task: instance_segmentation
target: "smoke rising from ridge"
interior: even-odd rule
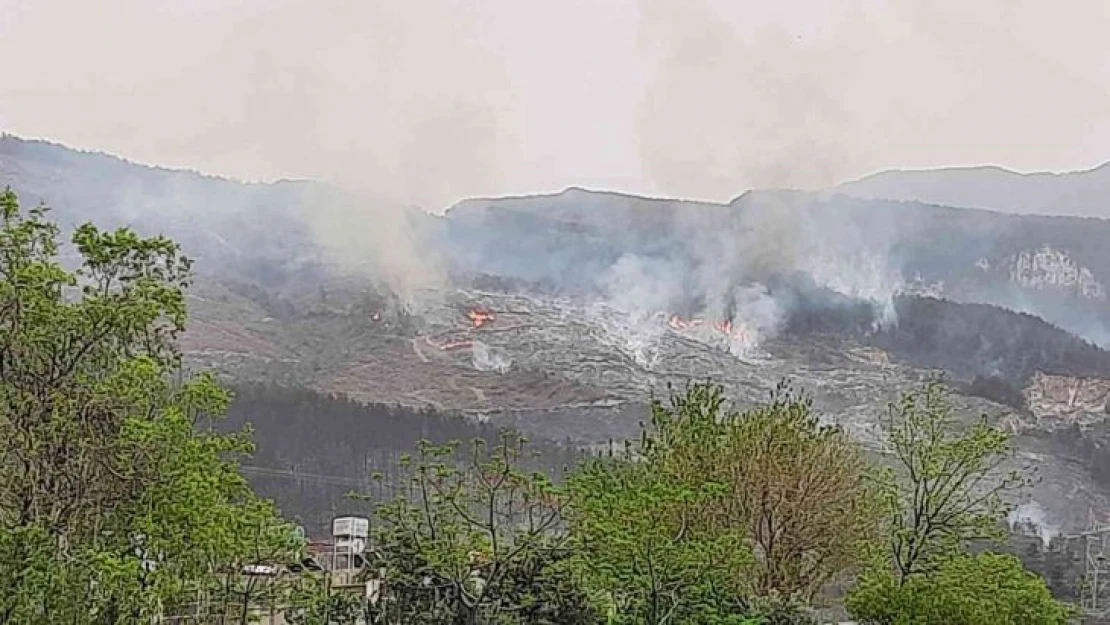
[[[1102,60],[1110,16],[1101,0],[1074,0],[1065,12],[1049,3],[1026,0],[941,1],[869,0],[829,3],[816,0],[614,0],[601,6],[589,0],[540,3],[515,0],[370,2],[109,0],[94,5],[76,0],[0,1],[0,70],[6,78],[0,125],[17,134],[46,137],[164,165],[190,167],[249,179],[320,178],[438,211],[463,197],[556,190],[575,185],[724,200],[752,187],[821,187],[885,168],[992,162],[1019,169],[1074,169],[1104,161],[1110,126],[1103,113],[1110,105],[1110,68]]]
[[[866,237],[855,221],[821,204],[811,205],[813,198],[786,194],[753,194],[729,206],[646,200],[620,195],[570,191],[556,195],[464,203],[446,215],[451,265],[471,271],[539,283],[547,289],[596,301],[593,316],[612,331],[609,339],[645,367],[654,358],[652,346],[665,332],[676,330],[702,341],[721,343],[738,356],[754,356],[763,340],[774,337],[800,307],[826,306],[835,308],[854,301],[871,307],[877,324],[893,323],[894,298],[904,284],[892,249],[894,238],[881,225]]]
[[[412,313],[424,308],[430,290],[444,289],[448,282],[444,261],[434,243],[434,234],[426,215],[417,209],[407,208],[374,196],[350,194],[331,189],[322,192],[311,188],[302,195],[301,204],[312,213],[306,220],[313,233],[321,243],[328,261],[338,267],[341,273],[368,277],[399,297],[403,306]]]
[[[6,80],[0,123],[6,129],[114,152],[143,161],[190,167],[251,179],[318,178],[375,198],[352,201],[315,198],[304,212],[316,237],[344,268],[366,272],[408,298],[444,283],[445,269],[433,230],[401,206],[437,211],[463,197],[499,195],[581,185],[723,201],[750,187],[821,187],[882,168],[993,161],[1018,168],[1077,167],[1104,160],[1110,132],[1104,113],[1110,105],[1110,68],[1102,60],[1110,17],[1099,0],[1076,0],[1067,11],[1033,1],[938,2],[859,0],[843,3],[740,0],[630,0],[533,3],[515,0],[370,2],[109,0],[95,5],[74,0],[0,1],[0,69]],[[698,299],[706,314],[725,316],[751,293],[764,293],[790,308],[766,276],[788,268],[807,273],[818,286],[881,303],[903,280],[874,226],[852,231],[770,199],[745,211],[744,222],[672,219],[675,230],[712,234],[673,237],[690,248],[682,254],[633,246],[594,261],[589,271],[607,274],[606,290],[624,308]]]

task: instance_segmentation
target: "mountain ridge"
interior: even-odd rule
[[[1057,190],[1041,191],[1045,199],[1016,202],[1011,199],[993,199],[949,191],[947,195],[934,196],[931,187],[944,187],[949,176],[983,178],[975,184],[994,188],[1047,181],[1051,184],[1073,184],[1077,181],[1094,185],[1087,193],[1104,193],[1110,198],[1110,161],[1087,168],[1063,171],[1020,171],[993,164],[913,168],[888,168],[823,189],[747,189],[728,201],[697,200],[670,196],[591,188],[573,184],[557,191],[472,197],[462,198],[444,210],[444,214],[459,206],[474,203],[563,197],[584,194],[635,201],[662,202],[707,206],[725,206],[737,204],[751,194],[779,193],[788,194],[843,194],[851,197],[897,200],[954,207],[1050,216],[1110,218],[1110,200],[1095,205],[1068,203],[1069,193]],[[58,156],[107,162],[120,169],[137,169],[165,176],[186,176],[205,181],[240,186],[263,188],[295,186],[316,186],[339,190],[335,184],[307,178],[282,178],[274,180],[249,180],[183,167],[172,167],[135,160],[101,150],[79,148],[45,138],[28,138],[4,131],[0,136],[0,167],[6,155],[10,159],[25,158],[29,154],[43,154],[56,160]],[[915,190],[914,185],[926,185],[924,190]],[[24,154],[13,154],[19,148]]]
[[[1020,172],[996,166],[981,166],[922,169],[898,169],[886,170],[835,186],[830,190],[861,198],[913,200],[963,208],[983,208],[1021,214],[1034,214],[1110,218],[1110,161],[1091,168],[1064,172]]]
[[[212,370],[232,382],[270,382],[373,402],[436,407],[526,429],[536,436],[591,442],[633,434],[651,393],[665,393],[666,383],[712,378],[729,387],[737,402],[759,401],[785,377],[814,392],[816,405],[869,445],[881,440],[879,422],[886,404],[939,369],[952,372],[961,414],[987,414],[1028,438],[1106,421],[1101,406],[1073,408],[1063,392],[1073,376],[1091,376],[1094,386],[1110,384],[1110,354],[1074,336],[1110,344],[1110,221],[1006,214],[800,191],[748,192],[728,204],[665,200],[577,189],[523,198],[469,199],[440,217],[395,206],[366,207],[366,199],[312,182],[251,185],[187,175],[174,185],[155,169],[66,150],[36,143],[33,158],[0,150],[0,185],[10,184],[26,201],[42,197],[67,224],[84,221],[170,235],[197,261],[198,277],[188,296],[190,323],[182,342],[188,366]],[[1054,451],[1035,497],[1061,518],[1079,524],[1087,502],[1110,501],[1110,477],[1102,484],[1086,464]],[[334,265],[336,236],[356,252],[378,252],[392,263]],[[404,290],[415,260],[432,259],[422,269],[446,268],[447,276]],[[333,217],[332,230],[318,228],[322,211]],[[1083,500],[1062,496],[1067,486],[1081,489]]]

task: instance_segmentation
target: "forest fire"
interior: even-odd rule
[[[687,319],[673,313],[668,320],[668,326],[676,330],[685,330],[697,328],[703,326],[705,322],[702,318],[693,318]],[[733,334],[734,326],[731,319],[713,322],[713,328],[724,334],[730,335]]]
[[[672,329],[679,330],[689,329],[701,326],[703,322],[701,319],[694,318],[692,319],[685,319],[676,314],[672,314],[668,320],[668,324]]]
[[[712,322],[712,329],[726,336],[730,341],[744,344],[753,343],[755,338],[747,325],[743,323],[734,323],[731,318]],[[705,320],[698,318],[685,318],[673,313],[668,319],[667,323],[670,328],[677,331],[693,330],[706,324]]]
[[[726,333],[734,340],[750,346],[755,344],[757,338],[746,324],[740,324],[734,327],[729,323],[729,328]]]
[[[480,308],[472,308],[467,314],[467,316],[470,320],[474,329],[480,328],[486,324],[493,321],[495,317],[493,313],[487,310]]]
[[[426,337],[425,342],[429,345],[443,351],[451,351],[459,349],[468,348],[473,346],[473,342],[469,340],[449,341],[441,343],[434,342],[430,337]]]
[[[744,323],[739,323],[735,324],[729,319],[716,324],[717,330],[729,337],[732,341],[747,345],[755,343],[755,337],[749,327]]]

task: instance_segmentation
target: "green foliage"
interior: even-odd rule
[[[652,423],[637,448],[584,463],[560,488],[545,473],[529,473],[526,441],[510,433],[471,445],[419,443],[417,455],[401,461],[401,484],[374,509],[373,545],[365,575],[381,579],[378,601],[332,591],[323,575],[244,575],[247,566],[296,560],[302,545],[270,503],[257,499],[239,473],[237,459],[253,450],[246,431],[222,433],[214,427],[229,398],[208,376],[182,376],[176,340],[183,328],[190,263],[171,240],[83,225],[72,235],[80,266],[70,271],[59,262],[58,229],[40,208],[24,212],[9,191],[0,200],[0,623],[136,623],[178,613],[246,623],[251,607],[281,605],[293,624],[350,623],[363,616],[375,622],[482,624],[697,623],[719,625],[794,625],[814,622],[803,604],[828,582],[858,565],[871,546],[884,501],[890,522],[889,558],[863,575],[848,601],[855,614],[870,623],[1061,623],[1067,614],[1038,580],[1007,557],[963,555],[967,541],[993,535],[1006,508],[1006,495],[1027,483],[1021,474],[1001,472],[1010,450],[1007,437],[983,422],[961,432],[937,384],[908,396],[892,412],[889,436],[901,471],[884,475],[879,501],[861,451],[841,430],[820,424],[808,399],[780,387],[768,403],[742,413],[725,411],[722,388],[703,383],[652,406]]]
[[[741,413],[723,411],[723,388],[701,383],[672,398],[669,407],[655,401],[653,411],[654,434],[645,437],[645,458],[679,483],[692,486],[707,480],[720,488],[697,515],[711,532],[746,533],[755,556],[751,590],[760,595],[775,593],[808,599],[834,576],[855,566],[875,534],[878,518],[875,494],[868,477],[869,468],[861,449],[839,428],[822,425],[812,410],[811,400],[780,384],[768,403]]]
[[[853,617],[868,625],[1064,625],[1073,614],[1067,606],[1055,600],[1040,577],[1024,569],[1019,561],[1012,556],[985,553],[977,555],[958,555],[944,560],[928,575],[916,575],[900,585],[897,576],[885,569],[867,572],[848,596],[847,605]]]
[[[883,485],[890,517],[889,552],[860,577],[846,600],[851,614],[862,622],[875,625],[1045,625],[1066,623],[1071,615],[1065,605],[1054,600],[1043,579],[1025,570],[1016,558],[989,553],[970,555],[966,552],[971,540],[998,537],[1008,508],[1007,497],[1030,482],[1021,472],[1002,470],[1010,455],[1009,437],[982,420],[961,429],[939,383],[934,380],[917,392],[908,393],[891,411],[890,440],[900,472],[888,471]]]
[[[775,595],[754,597],[748,600],[746,610],[759,625],[817,625],[818,621],[809,606],[797,599]]]
[[[366,605],[362,597],[351,592],[333,591],[323,574],[313,574],[301,576],[292,590],[288,593],[290,608],[284,611],[284,618],[291,625],[353,625],[366,615]]]
[[[273,509],[257,501],[238,471],[235,459],[252,448],[243,434],[215,434],[210,424],[225,408],[229,397],[206,376],[171,381],[181,362],[174,341],[186,322],[183,290],[188,284],[190,263],[173,242],[161,237],[143,238],[126,229],[105,233],[86,223],[72,237],[82,264],[71,272],[58,261],[58,227],[47,220],[44,207],[23,212],[11,191],[0,194],[0,528],[0,622],[109,623],[144,620],[182,608],[199,594],[212,591],[213,571],[262,555],[285,558],[298,548],[288,527],[278,521]]]
[[[564,568],[567,555],[565,534],[560,531],[565,495],[546,475],[519,470],[527,449],[525,440],[507,431],[489,450],[482,439],[475,440],[469,453],[461,454],[458,443],[440,446],[422,442],[415,458],[402,459],[408,476],[391,500],[377,507],[374,540],[377,547],[369,569],[384,575],[383,600],[369,608],[374,617],[409,623],[580,623],[590,616],[569,569]]]
[[[725,623],[730,615],[738,617],[743,613],[737,598],[751,560],[743,531],[709,532],[697,522],[698,508],[719,491],[718,485],[710,483],[692,487],[674,483],[649,463],[613,458],[593,460],[573,476],[569,486],[576,504],[571,514],[577,568],[581,571],[595,603],[612,623],[656,623],[681,622]]]
[[[834,576],[855,565],[874,536],[877,514],[862,451],[838,429],[820,425],[807,399],[780,387],[769,404],[741,413],[725,413],[722,388],[711,384],[696,384],[666,403],[653,402],[651,430],[645,431],[639,448],[618,456],[593,460],[571,477],[571,526],[583,578],[611,622],[737,622],[757,616],[758,611],[747,603],[747,597],[776,594],[807,599]]]
[[[985,417],[961,431],[940,382],[933,381],[919,391],[906,394],[899,405],[892,406],[889,427],[889,438],[900,473],[887,472],[884,489],[890,521],[890,555],[901,582],[914,575],[931,570],[946,558],[962,552],[971,540],[999,538],[1002,531],[1002,521],[1009,508],[1008,498],[1031,482],[1022,472],[1002,470],[1012,454],[1008,434],[987,424]]]

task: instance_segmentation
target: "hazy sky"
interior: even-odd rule
[[[1110,159],[1110,0],[483,0],[0,0],[0,129],[145,161],[252,179],[311,176],[357,186],[436,209],[465,196],[544,191],[574,185],[725,200],[752,186],[823,186],[885,168],[992,163],[1022,170],[1086,168]]]

